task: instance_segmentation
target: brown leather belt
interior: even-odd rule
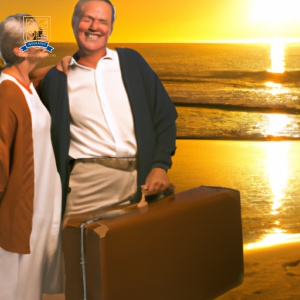
[[[112,168],[120,170],[132,172],[132,171],[137,170],[137,158],[135,157],[94,157],[92,158],[83,158],[75,159],[72,167],[74,168],[75,164],[80,163],[94,163],[102,165],[109,168]]]

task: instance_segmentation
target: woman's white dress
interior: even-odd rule
[[[13,77],[3,72],[0,77],[0,83],[4,80],[10,80],[17,84],[22,91],[26,99],[31,114],[34,157],[34,201],[33,224],[30,240],[31,254],[20,254],[8,252],[0,248],[0,300],[41,300],[43,293],[52,294],[64,292],[64,280],[63,259],[61,245],[61,183],[59,175],[56,168],[55,159],[50,136],[51,119],[47,110],[40,100],[32,84],[30,87],[32,94],[25,88]]]

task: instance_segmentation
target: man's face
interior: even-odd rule
[[[80,20],[78,20],[77,27],[78,28],[74,28],[76,33],[76,37],[79,48],[85,52],[90,54],[106,48],[108,39],[111,31],[111,21],[112,11],[110,6],[108,3],[101,1],[90,1],[85,3],[81,7],[83,14]]]

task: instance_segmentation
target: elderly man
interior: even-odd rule
[[[67,76],[54,67],[49,71],[39,86],[39,92],[42,100],[50,112],[52,119],[51,135],[58,169],[61,176],[63,192],[63,211],[66,219],[82,214],[92,213],[103,206],[123,200],[137,200],[141,197],[140,185],[147,195],[161,192],[171,187],[166,171],[172,166],[171,157],[175,152],[176,127],[175,122],[177,115],[175,108],[158,77],[138,53],[130,49],[118,49],[114,51],[107,48],[108,39],[112,31],[115,15],[115,8],[109,0],[80,0],[75,7],[72,19],[72,25],[79,49],[70,62]],[[68,159],[74,162],[69,181]]]

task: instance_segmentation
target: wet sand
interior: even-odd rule
[[[246,250],[244,254],[245,270],[245,275],[243,284],[236,288],[217,298],[219,300],[246,300],[250,299],[261,300],[300,300],[300,242],[294,242],[296,243],[285,244],[258,249]]]
[[[251,236],[245,231],[253,230],[253,225],[247,225],[248,219],[253,219],[253,223],[259,223],[254,226],[260,227],[260,222],[252,216],[257,214],[253,207],[258,205],[256,201],[260,195],[267,198],[283,192],[290,193],[296,203],[293,210],[297,209],[300,203],[299,198],[300,187],[294,183],[299,180],[300,164],[300,142],[255,142],[191,140],[177,140],[177,152],[173,160],[174,164],[169,173],[170,181],[176,185],[176,192],[202,185],[227,187],[241,190],[244,241],[251,239],[256,240],[260,236]],[[245,276],[243,284],[239,287],[219,297],[220,300],[245,300],[249,299],[266,300],[300,300],[300,242],[278,245],[244,251],[245,270]],[[266,204],[265,218],[279,218],[289,210],[284,201],[282,206],[278,208],[279,215],[271,215],[271,204]],[[288,229],[286,233],[300,233],[299,228],[295,225]],[[254,200],[253,205],[245,200],[246,195],[250,199],[249,195],[252,191]],[[293,224],[299,222],[299,213],[297,217]],[[278,228],[283,229],[283,220]],[[261,208],[256,212],[261,214]],[[284,180],[286,185],[281,185]],[[292,213],[289,218],[292,219]]]
[[[173,160],[174,164],[169,173],[170,181],[176,186],[175,193],[203,185],[210,186],[219,186],[240,190],[241,196],[244,244],[256,242],[260,240],[267,234],[300,234],[300,142],[296,141],[266,142],[251,141],[193,140],[177,140],[177,151]]]
[[[300,170],[300,141],[247,141],[213,140],[187,140],[183,139],[176,141],[177,148],[176,154],[173,158],[173,167],[168,171],[170,181],[176,185],[176,193],[192,188],[203,185],[216,186],[220,186],[242,190],[248,186],[255,192],[258,193],[261,186],[249,186],[253,181],[253,175],[264,177],[270,177],[269,162],[277,166],[281,160],[285,160],[290,173],[295,173],[295,176],[299,176]],[[299,191],[298,196],[300,200],[300,184]],[[272,169],[273,173],[279,170]],[[272,159],[270,162],[270,155]]]

